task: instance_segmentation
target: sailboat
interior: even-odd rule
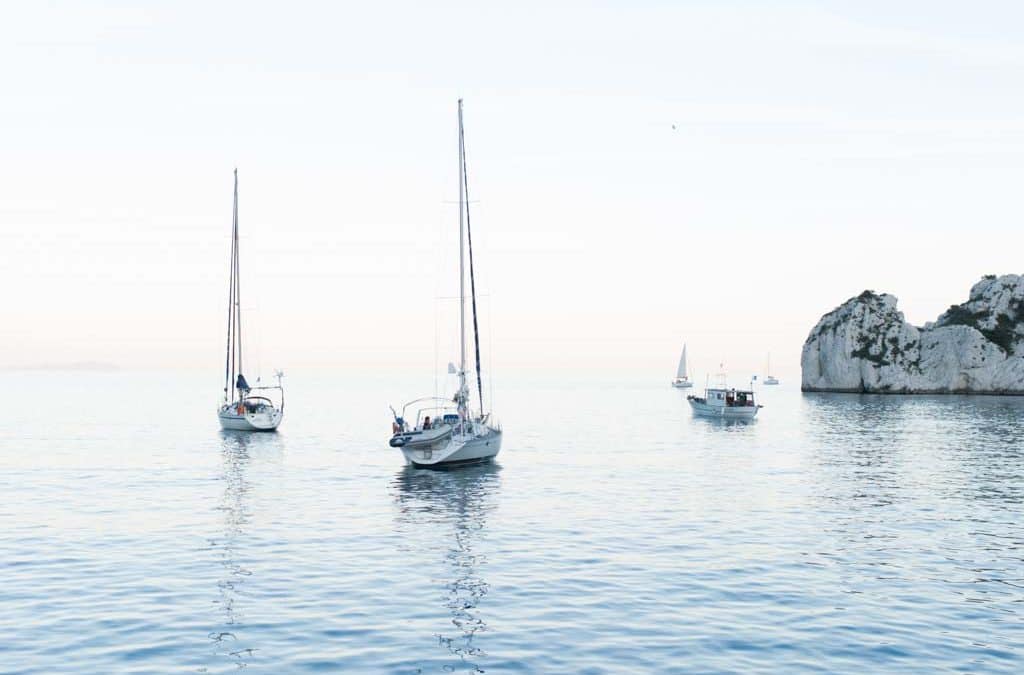
[[[678,388],[691,388],[693,385],[692,381],[689,379],[687,371],[687,351],[685,343],[684,344],[677,370],[676,376],[672,381],[672,386]]]
[[[261,386],[258,379],[256,386],[250,386],[243,373],[242,328],[240,296],[238,200],[238,177],[236,168],[234,174],[234,192],[229,294],[227,342],[223,399],[218,409],[218,417],[222,428],[228,430],[253,431],[274,431],[282,421],[284,410],[284,395],[281,381],[283,373],[276,370],[277,386]],[[267,395],[274,391],[278,392],[278,403]]]
[[[479,337],[465,151],[463,120],[463,100],[458,99],[459,203],[459,319],[460,357],[459,367],[449,364],[449,373],[458,375],[458,390],[452,400],[433,397],[419,398],[404,405],[400,414],[392,408],[393,422],[390,446],[401,450],[408,464],[420,467],[435,467],[489,461],[500,452],[503,429],[484,408]],[[478,411],[471,410],[471,394],[467,381],[466,309],[466,255],[467,251],[474,339]],[[416,416],[410,420],[410,411]]]
[[[764,385],[779,385],[779,380],[771,374],[770,359],[770,352],[767,357],[766,367],[765,372],[765,376],[763,382]]]

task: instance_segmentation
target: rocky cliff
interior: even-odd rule
[[[965,393],[1024,394],[1024,275],[988,275],[973,286],[967,302],[952,306],[934,322],[919,328],[906,323],[894,296],[866,291],[823,316],[808,336],[802,351],[802,390],[808,391],[872,392],[877,393]]]

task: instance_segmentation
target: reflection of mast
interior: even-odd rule
[[[397,476],[393,484],[398,488],[396,502],[400,512],[399,522],[420,534],[443,531],[436,528],[439,523],[451,523],[455,540],[445,553],[446,568],[452,575],[444,585],[446,606],[450,613],[454,631],[440,631],[434,634],[439,643],[473,672],[484,672],[475,661],[488,655],[475,641],[475,636],[487,630],[487,625],[477,607],[491,589],[482,576],[482,569],[487,563],[487,556],[476,551],[488,513],[495,508],[494,499],[500,486],[499,477],[500,465],[484,464],[451,471],[427,471],[406,467]]]
[[[220,539],[210,539],[210,546],[219,553],[220,562],[224,569],[224,578],[218,582],[219,598],[213,602],[220,605],[225,617],[219,628],[208,635],[214,643],[216,655],[229,657],[241,668],[247,665],[246,659],[253,657],[254,648],[242,648],[239,642],[238,630],[243,624],[243,616],[236,611],[235,604],[236,597],[242,593],[241,585],[252,573],[238,562],[237,554],[249,520],[249,512],[244,499],[251,487],[245,477],[245,468],[249,461],[248,445],[249,437],[244,434],[224,436],[222,450],[223,472],[220,478],[224,483],[224,490],[218,510],[224,514],[224,533]]]

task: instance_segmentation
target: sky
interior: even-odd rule
[[[0,37],[0,367],[100,362],[128,369],[187,369],[222,374],[230,245],[232,169],[239,168],[242,292],[251,362],[263,369],[430,373],[455,358],[458,218],[456,100],[465,98],[466,135],[485,367],[498,374],[560,373],[670,378],[684,341],[695,371],[761,372],[768,351],[777,375],[797,379],[802,342],[822,314],[865,289],[895,294],[909,321],[921,325],[966,296],[982,274],[1022,273],[1024,146],[1024,6],[1014,2],[715,2],[330,3],[326,2],[16,3],[5,7]]]

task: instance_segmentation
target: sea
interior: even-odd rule
[[[1024,672],[1024,398],[802,394],[795,380],[757,390],[764,407],[753,423],[727,423],[693,417],[684,392],[664,380],[530,377],[494,382],[494,410],[505,428],[502,452],[492,464],[441,471],[410,468],[389,444],[392,405],[432,393],[396,376],[288,374],[285,419],[278,433],[221,432],[216,419],[217,376],[182,373],[8,371],[0,398],[0,672],[7,673],[636,673],[767,673]]]

